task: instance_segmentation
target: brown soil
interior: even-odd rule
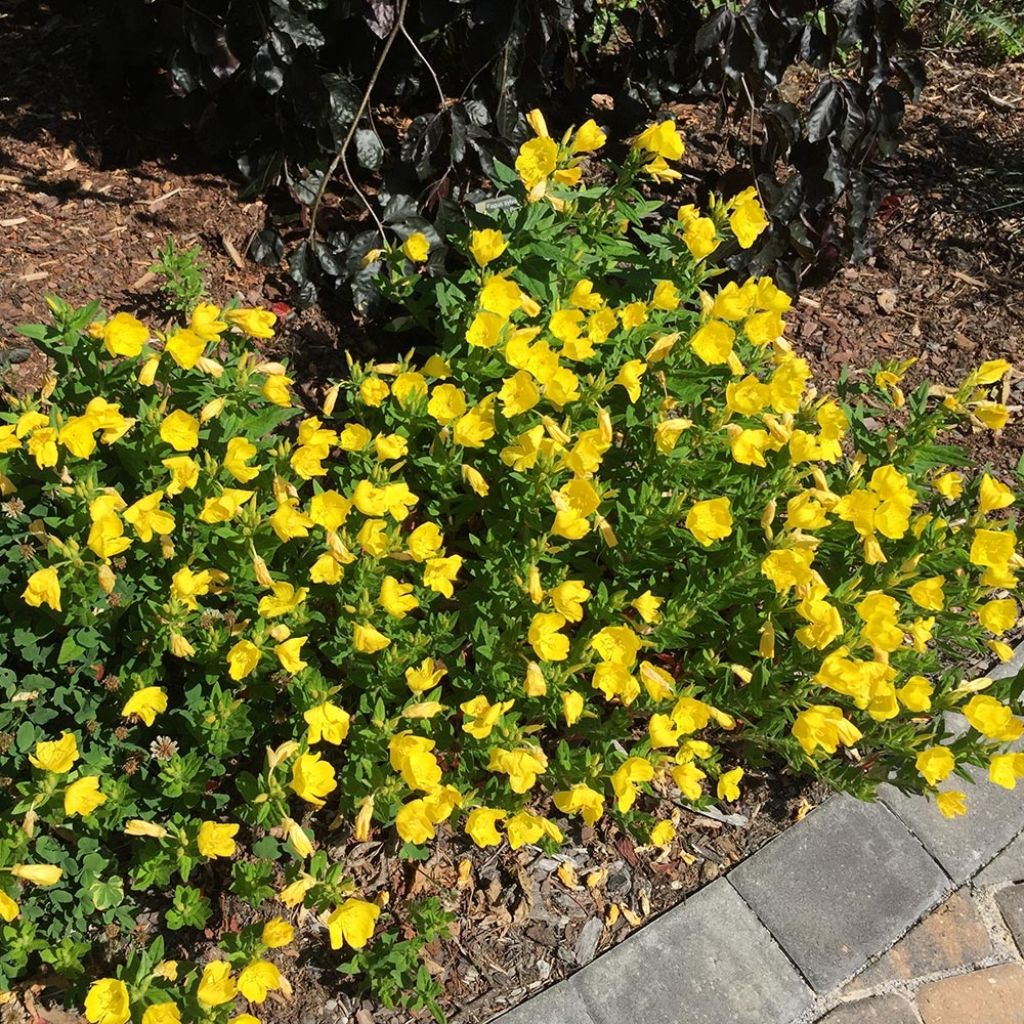
[[[149,137],[144,128],[119,125],[90,81],[86,63],[67,24],[41,4],[0,0],[0,80],[13,100],[0,113],[0,348],[21,346],[14,325],[46,320],[45,294],[55,292],[76,305],[98,297],[109,311],[124,307],[152,315],[161,308],[148,267],[168,233],[180,247],[202,246],[213,300],[288,301],[281,275],[245,259],[250,239],[265,221],[264,203],[238,203],[230,179],[192,162],[187,140]],[[825,387],[842,371],[889,359],[918,358],[907,379],[956,383],[983,358],[1024,356],[1024,317],[1017,297],[1024,286],[1024,103],[1021,64],[988,69],[957,57],[929,56],[929,90],[907,118],[907,142],[883,172],[892,194],[884,202],[874,257],[801,296],[791,323],[794,343],[814,362]],[[488,852],[468,848],[460,837],[441,840],[427,864],[401,863],[394,848],[377,842],[338,849],[362,877],[375,877],[400,900],[437,895],[456,916],[453,939],[429,947],[427,965],[445,987],[443,1005],[453,1024],[480,1022],[558,979],[757,849],[821,798],[822,788],[783,776],[753,779],[731,821],[679,810],[679,837],[668,854],[639,847],[612,826],[576,833],[555,857],[531,850]],[[352,1020],[362,1024],[397,1024],[411,1015],[351,999],[328,958],[317,956],[287,966],[296,992],[291,1003],[269,1003],[260,1016],[270,1024],[321,1024]],[[315,310],[294,314],[286,324],[284,343],[307,365],[338,363],[347,334]],[[1003,431],[965,437],[973,460],[1009,474],[1024,454],[1024,415]],[[16,382],[27,387],[41,378],[42,361],[34,354],[15,370]],[[1011,405],[1024,405],[1024,381],[1018,376],[1006,395]],[[568,885],[557,869],[571,864],[580,882]],[[462,885],[457,866],[466,857],[472,869]],[[237,926],[226,909],[219,926]]]

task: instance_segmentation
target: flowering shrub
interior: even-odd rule
[[[369,257],[423,339],[415,355],[392,365],[360,366],[327,390],[316,416],[301,411],[286,366],[261,357],[253,342],[273,337],[273,313],[199,303],[186,325],[156,332],[125,312],[108,319],[52,301],[55,326],[23,329],[52,357],[54,378],[0,418],[0,576],[7,643],[1,652],[0,978],[10,985],[42,960],[77,983],[94,1024],[254,1021],[238,1008],[289,986],[270,951],[293,941],[295,919],[371,974],[389,895],[348,873],[345,842],[398,835],[410,857],[449,827],[477,846],[559,845],[567,831],[615,816],[646,843],[673,844],[672,801],[697,807],[739,799],[745,773],[775,759],[865,797],[886,779],[924,791],[973,764],[988,766],[992,783],[1013,788],[1024,764],[1008,747],[1024,733],[1018,682],[963,679],[959,666],[990,648],[1003,659],[1018,613],[1012,491],[999,479],[961,475],[962,454],[935,438],[960,418],[998,430],[1008,412],[988,395],[1011,367],[988,361],[954,391],[922,388],[905,398],[896,366],[830,399],[814,393],[807,364],[783,338],[790,300],[767,279],[717,285],[713,255],[726,238],[749,247],[766,225],[753,191],[666,218],[637,191],[638,176],[670,177],[683,145],[671,121],[646,129],[603,185],[584,184],[584,164],[606,139],[591,121],[557,141],[535,111],[533,137],[503,174],[515,204],[447,239],[462,265],[440,280],[422,274],[433,240],[418,232]],[[164,960],[164,940],[139,915],[156,910],[162,930],[203,929],[214,897],[230,893],[260,910],[260,920],[225,938],[205,966]],[[965,794],[953,789],[936,799],[944,815],[963,813]],[[946,723],[956,709],[971,727],[959,733]]]

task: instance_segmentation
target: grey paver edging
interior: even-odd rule
[[[887,786],[880,802],[868,805],[844,796],[834,796],[722,877],[662,915],[570,977],[495,1019],[495,1024],[802,1024],[825,1009],[821,999],[895,942],[952,889],[980,871],[997,879],[1024,871],[1024,795],[982,783],[970,795],[970,814],[953,822],[941,818],[933,804],[922,798],[908,798]],[[1023,644],[1012,660],[989,673],[996,678],[1015,674],[1024,664]]]

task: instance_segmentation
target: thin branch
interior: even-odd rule
[[[311,220],[308,238],[311,243],[316,237],[318,212],[328,184],[336,172],[340,163],[347,181],[377,225],[379,233],[384,237],[384,226],[364,194],[360,189],[352,176],[347,160],[347,152],[361,119],[369,104],[372,93],[392,45],[403,28],[404,20],[409,0],[400,0],[395,22],[385,42],[380,55],[352,121],[340,147],[324,175],[319,186],[311,208]]]

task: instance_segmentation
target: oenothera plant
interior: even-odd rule
[[[683,143],[670,121],[640,134],[623,165],[587,178],[605,137],[592,122],[555,140],[537,113],[515,168],[500,170],[511,202],[447,238],[449,273],[430,276],[432,239],[413,233],[368,257],[415,332],[415,354],[391,365],[352,365],[349,377],[327,386],[317,416],[299,410],[286,367],[261,357],[251,340],[272,338],[273,314],[200,303],[186,325],[157,333],[125,312],[109,318],[52,302],[56,326],[25,329],[52,359],[54,375],[38,395],[12,400],[0,428],[3,611],[0,859],[1,964],[8,986],[46,959],[78,984],[90,1022],[222,1021],[287,984],[269,951],[293,940],[292,920],[367,968],[389,900],[345,863],[345,842],[376,835],[418,857],[442,829],[480,847],[560,844],[564,835],[612,816],[647,844],[672,846],[680,807],[739,800],[747,773],[780,762],[866,797],[885,779],[922,791],[980,764],[997,785],[1013,787],[1024,766],[1009,747],[1024,731],[1018,682],[965,679],[962,667],[990,650],[1007,658],[1003,636],[1018,620],[1013,492],[993,475],[961,475],[962,455],[936,438],[957,420],[997,430],[1008,414],[989,394],[1011,367],[987,361],[956,389],[899,390],[902,367],[887,367],[828,398],[815,393],[807,364],[784,338],[789,299],[767,279],[721,284],[713,260],[723,241],[752,246],[766,222],[753,191],[667,216],[637,190],[644,176],[671,177]],[[225,890],[265,911],[265,921],[226,936],[205,966],[164,961],[162,940],[129,939],[141,909],[157,907],[168,930],[204,929]],[[946,816],[964,812],[965,793],[953,788],[936,799]],[[967,716],[965,732],[946,724],[951,710]]]

